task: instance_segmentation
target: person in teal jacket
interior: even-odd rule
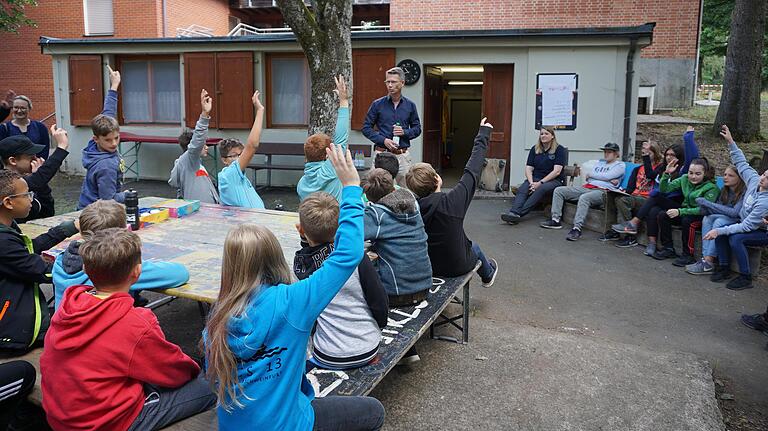
[[[250,180],[246,177],[245,172],[259,146],[264,113],[264,107],[259,99],[260,93],[258,89],[252,96],[252,102],[256,110],[255,120],[245,146],[237,139],[224,139],[218,145],[220,156],[225,167],[218,176],[220,198],[222,205],[261,209],[265,208],[263,201],[256,191]]]
[[[306,161],[303,175],[297,186],[297,193],[302,201],[312,192],[323,191],[333,195],[340,203],[342,186],[331,164],[326,158],[325,150],[331,142],[331,138],[327,134],[318,133],[308,137],[304,145],[304,150]],[[339,98],[339,106],[336,127],[332,142],[346,151],[348,143],[350,124],[349,97],[344,76],[339,75],[335,80],[337,89],[333,91]]]
[[[272,232],[262,226],[247,224],[240,225],[229,232],[224,245],[220,293],[203,333],[207,379],[215,384],[219,402],[217,410],[219,430],[279,430],[308,431],[314,429],[353,430],[379,430],[384,424],[384,409],[380,402],[371,397],[335,396],[315,398],[313,389],[305,375],[307,345],[315,321],[340,290],[363,258],[363,206],[359,178],[350,154],[331,144],[327,151],[342,186],[339,220],[334,250],[319,269],[307,278],[293,283],[290,269],[279,242]]]
[[[54,288],[54,305],[57,310],[68,287],[78,285],[93,285],[83,268],[83,261],[79,251],[81,241],[73,240],[64,252],[58,255],[54,263],[52,271],[52,277]],[[131,286],[131,291],[136,292],[147,289],[170,288],[181,286],[189,280],[189,273],[185,266],[179,263],[147,260],[142,262],[142,272],[137,282]],[[85,241],[94,232],[109,228],[126,227],[126,214],[124,206],[112,200],[99,200],[88,206],[82,211],[79,217],[79,222]]]

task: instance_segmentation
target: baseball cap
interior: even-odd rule
[[[33,155],[42,151],[46,147],[43,145],[35,144],[27,137],[23,135],[15,135],[6,138],[0,141],[0,158],[4,159],[13,156],[25,154]]]
[[[620,148],[619,147],[616,143],[610,142],[606,143],[600,150],[607,150],[617,152],[617,153],[620,152]]]

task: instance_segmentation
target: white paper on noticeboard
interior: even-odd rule
[[[542,125],[547,126],[569,126],[573,125],[573,103],[574,91],[576,91],[577,74],[559,74],[557,75],[539,75],[539,89],[542,95]]]

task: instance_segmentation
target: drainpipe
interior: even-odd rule
[[[162,16],[163,34],[163,38],[167,37],[167,0],[162,0]]]
[[[637,48],[637,36],[632,36],[630,40],[630,47],[627,56],[626,68],[625,95],[624,114],[623,137],[622,159],[625,161],[630,161],[629,156],[631,140],[630,135],[630,125],[632,101],[632,85],[635,73],[634,66],[634,58]]]

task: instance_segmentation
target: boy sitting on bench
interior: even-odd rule
[[[202,158],[208,154],[207,144],[208,129],[212,107],[212,99],[204,88],[201,92],[201,102],[202,112],[196,124],[194,132],[187,129],[179,136],[179,143],[184,152],[179,158],[175,160],[168,184],[177,189],[177,198],[195,200],[206,203],[218,204],[220,201],[218,192],[202,162]]]
[[[389,309],[386,292],[373,265],[365,254],[356,270],[320,315],[317,320],[312,344],[313,348],[311,362],[320,367],[330,369],[349,369],[364,366],[376,356],[381,338],[381,329],[387,325]],[[297,252],[294,259],[293,270],[298,280],[304,280],[317,270],[330,255],[334,249],[334,239],[338,228],[339,204],[333,196],[324,192],[315,192],[302,201],[299,207],[299,222],[297,229],[301,237],[309,244]]]
[[[602,149],[605,157],[597,162],[589,173],[585,175],[586,183],[582,186],[561,186],[554,190],[551,211],[551,219],[540,223],[541,228],[554,229],[562,229],[561,219],[565,201],[577,200],[578,202],[576,214],[574,218],[573,227],[565,239],[571,241],[580,240],[582,227],[590,207],[599,207],[605,204],[605,190],[617,190],[625,172],[625,164],[619,159],[620,153],[619,146],[615,143],[609,142]]]
[[[316,133],[307,138],[304,145],[304,152],[306,161],[303,175],[297,185],[297,192],[301,201],[311,194],[318,191],[323,191],[329,193],[340,203],[342,186],[333,167],[326,158],[326,150],[331,142],[331,138],[323,133]],[[334,91],[339,99],[339,106],[335,132],[333,139],[334,144],[341,147],[342,151],[347,151],[350,123],[349,100],[345,79],[342,75],[335,79],[336,87]]]
[[[474,195],[487,153],[488,141],[493,126],[483,118],[469,159],[465,167],[464,172],[457,186],[447,193],[441,191],[442,179],[429,163],[417,163],[406,173],[406,184],[418,197],[418,204],[428,237],[428,251],[434,275],[453,277],[465,274],[473,270],[478,260],[482,263],[478,271],[484,287],[492,287],[498,272],[498,264],[495,259],[487,259],[478,245],[468,239],[463,227],[465,217]]]

